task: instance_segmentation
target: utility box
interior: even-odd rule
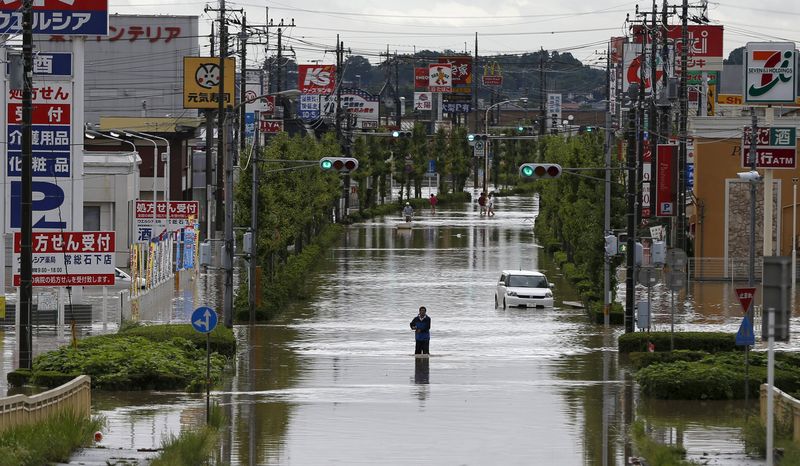
[[[651,248],[651,263],[655,265],[663,265],[666,261],[666,246],[665,242],[661,241],[653,241]]]
[[[253,235],[251,231],[249,231],[244,233],[243,238],[243,249],[245,254],[247,255],[251,255],[253,250],[252,247],[252,243]]]
[[[636,241],[635,246],[635,253],[634,260],[635,258],[635,263],[637,266],[641,266],[643,262],[643,255],[644,257],[643,251],[644,249],[642,243]]]
[[[211,250],[212,246],[210,242],[206,241],[199,244],[199,262],[201,266],[211,266]]]
[[[636,302],[637,316],[637,325],[639,329],[650,329],[650,304],[646,301],[642,301],[637,303]]]
[[[767,342],[769,335],[769,313],[774,311],[774,341],[789,341],[791,309],[791,258],[787,256],[768,256],[763,258],[763,302],[762,325],[762,340]]]

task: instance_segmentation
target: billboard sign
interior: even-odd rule
[[[414,92],[414,111],[432,111],[432,93],[428,92]]]
[[[220,89],[220,75],[219,58],[213,57],[184,57],[183,61],[184,67],[183,92],[183,109],[218,109]],[[225,92],[223,97],[226,104],[234,105],[235,99],[235,59],[227,58],[224,62],[224,75],[225,81],[224,86]]]
[[[330,95],[334,92],[336,81],[336,65],[298,65],[298,89],[304,94]]]
[[[276,134],[284,131],[284,124],[283,120],[279,119],[264,119],[259,122],[259,129],[261,133],[272,134]]]
[[[744,97],[745,103],[794,103],[796,98],[796,55],[794,42],[750,42],[746,44],[744,74]]]
[[[32,233],[32,260],[33,286],[59,287],[70,286],[107,286],[114,285],[115,275],[115,231],[69,232],[37,232]],[[14,269],[13,280],[14,286],[20,286],[21,282],[20,274],[21,232],[14,233],[13,258]]]
[[[502,86],[503,81],[503,77],[500,75],[493,75],[489,76],[485,75],[482,78],[482,84],[485,86],[492,86],[497,87]]]
[[[419,91],[424,92],[428,91],[428,85],[429,81],[428,72],[428,68],[418,68],[420,67],[414,69],[415,76],[414,74],[415,91]]]
[[[464,93],[451,93],[443,95],[442,104],[442,111],[449,113],[469,113],[471,110],[471,95]]]
[[[655,166],[656,164],[656,196],[655,200],[656,212],[656,216],[661,217],[670,217],[676,215],[676,192],[675,188],[678,146],[673,144],[658,144],[657,148]]]
[[[642,175],[641,214],[641,219],[647,219],[652,217],[651,188],[652,182],[652,164],[653,160],[651,147],[649,139],[643,140]]]
[[[137,200],[135,205],[136,237],[136,242],[147,242],[154,238],[159,236],[167,231],[173,232],[192,225],[198,219],[199,201],[159,201],[155,202],[151,201]],[[167,206],[169,206],[169,225],[167,221]],[[153,210],[155,205],[156,211],[154,216]]]
[[[651,79],[651,73],[648,67],[650,60],[652,48],[651,43],[644,47],[639,43],[627,43],[623,45],[623,69],[622,92],[627,92],[631,84],[636,83],[640,83],[643,76],[644,80],[645,92],[649,94],[652,90]],[[657,53],[656,58],[656,78],[657,90],[660,89],[664,80],[664,72],[662,66],[663,57],[661,53]],[[672,63],[674,58],[674,49],[670,48],[669,51],[668,63]],[[672,67],[667,67],[670,74],[672,71]]]
[[[342,89],[341,96],[341,107],[343,111],[350,114],[351,118],[355,118],[354,127],[361,129],[373,129],[378,127],[379,103],[379,96],[374,95],[359,89],[348,89]],[[336,95],[329,96],[321,96],[321,100],[322,113],[326,116],[331,116],[335,115],[336,109]]]
[[[434,64],[430,64],[428,70],[428,89],[430,92],[443,93],[447,93],[452,92],[452,81],[453,77],[452,72],[452,65],[445,63],[436,63]]]
[[[756,150],[757,155],[756,168],[784,169],[796,169],[796,127],[757,127]],[[750,126],[745,126],[743,132],[741,151],[742,157],[741,161],[742,167],[747,168],[751,167],[750,156],[751,138],[752,130]]]
[[[450,64],[451,66],[452,78],[452,92],[459,93],[471,93],[472,77],[472,67],[473,61],[471,56],[454,56],[452,57],[439,57],[439,63]]]
[[[38,230],[69,230],[72,226],[72,208],[73,176],[76,172],[72,148],[72,87],[70,81],[34,81],[32,123],[33,128],[32,153],[33,187],[33,227]],[[21,179],[22,159],[22,90],[11,90],[7,97],[6,155],[4,172],[6,197],[11,207],[6,209],[6,232],[18,231],[21,227],[21,215],[22,185]]]
[[[305,121],[312,121],[320,118],[320,96],[316,94],[301,94],[299,102],[299,117]]]
[[[33,21],[32,30],[33,34],[56,34],[64,36],[69,35],[73,36],[94,35],[104,36],[108,35],[109,26],[108,21],[108,0],[38,0],[33,2]],[[7,34],[20,34],[22,30],[22,12],[23,0],[3,0],[0,4],[0,35]]]
[[[560,125],[562,114],[562,95],[559,93],[547,93],[547,118],[546,123],[548,128],[556,128]]]

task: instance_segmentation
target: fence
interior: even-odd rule
[[[21,395],[16,395],[0,399],[0,432],[10,428],[30,423],[43,421],[61,412],[70,411],[79,416],[89,417],[91,413],[91,378],[86,375],[82,375],[56,388],[33,396]]]
[[[699,281],[721,281],[744,282],[748,280],[749,276],[749,258],[739,258],[709,257],[696,258],[690,257],[688,261],[689,275],[691,279]],[[756,257],[755,264],[755,280],[760,282],[762,273],[763,261],[761,257]]]
[[[791,423],[792,427],[792,437],[794,442],[800,442],[800,400],[795,399],[779,389],[773,387],[774,418],[777,423]],[[767,411],[767,384],[760,385],[760,412],[762,423],[766,425]]]

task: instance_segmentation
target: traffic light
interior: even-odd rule
[[[651,248],[651,263],[655,265],[663,265],[666,261],[666,243],[663,241],[653,241]]]
[[[404,138],[411,137],[412,133],[411,131],[399,131],[397,130],[392,132],[392,136],[395,138]]]
[[[618,252],[617,238],[614,234],[609,234],[604,237],[605,241],[605,256],[610,257],[615,255],[619,253]]]
[[[320,160],[320,168],[324,171],[328,171],[349,172],[355,170],[358,166],[358,160],[351,157],[325,157]]]
[[[555,178],[560,177],[562,172],[562,167],[557,164],[524,163],[520,167],[519,172],[521,177],[525,179],[532,179]]]
[[[473,134],[471,133],[467,135],[468,142],[472,142],[479,141],[484,141],[488,140],[488,134]]]
[[[619,254],[625,254],[627,250],[627,245],[628,237],[627,233],[623,233],[619,234],[617,239],[618,251]]]

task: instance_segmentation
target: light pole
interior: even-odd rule
[[[164,199],[166,203],[166,227],[169,232],[170,214],[169,210],[170,204],[169,205],[170,198],[170,182],[169,178],[170,168],[170,159],[171,153],[169,140],[165,138],[151,134],[139,131],[127,130],[129,132],[139,136],[140,137],[148,137],[163,141],[164,141],[166,148],[166,157],[165,172],[163,181],[164,195]]]
[[[490,142],[488,138],[489,133],[488,124],[489,113],[492,108],[509,103],[527,112],[527,108],[515,104],[514,102],[518,102],[527,103],[528,99],[523,97],[524,98],[513,99],[502,101],[491,105],[486,109],[485,114],[484,123],[485,133],[487,136],[485,153],[484,154],[484,162],[483,185],[483,192],[487,192],[488,159],[490,150]]]
[[[796,261],[797,257],[796,252],[796,239],[797,235],[796,231],[797,219],[797,188],[798,178],[792,178],[793,190],[792,219],[792,240],[791,263],[791,306],[794,310],[795,299],[796,279]]]
[[[158,155],[158,145],[154,140],[143,136],[136,136],[124,130],[112,130],[108,132],[113,136],[118,137],[121,135],[114,131],[121,131],[126,136],[132,138],[138,137],[141,139],[148,141],[153,144],[154,149],[153,160],[154,160],[153,175],[153,229],[151,232],[151,241],[154,237],[155,230],[157,226],[157,187],[158,165],[157,161]]]

